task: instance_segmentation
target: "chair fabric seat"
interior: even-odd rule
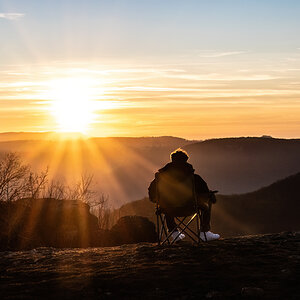
[[[195,212],[196,209],[195,204],[194,179],[194,175],[193,174],[186,176],[186,174],[164,172],[159,174],[157,188],[158,202],[162,212],[174,216],[188,216]]]
[[[173,207],[169,208],[171,207],[166,208],[160,207],[161,212],[164,214],[166,214],[173,217],[185,217],[190,216],[196,212],[194,205],[193,206]]]

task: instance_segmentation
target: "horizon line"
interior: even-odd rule
[[[19,134],[45,134],[61,136],[65,135],[70,137],[75,136],[79,138],[89,139],[96,138],[177,138],[182,139],[188,141],[203,141],[220,139],[224,139],[247,138],[256,138],[283,139],[287,140],[300,139],[300,137],[282,137],[267,135],[262,135],[258,136],[254,135],[227,136],[216,137],[204,138],[190,138],[172,135],[166,135],[132,136],[101,136],[85,134],[80,132],[67,132],[45,131],[5,131],[1,132],[0,130],[0,135]]]

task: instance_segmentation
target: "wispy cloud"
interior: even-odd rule
[[[261,74],[243,75],[245,76],[238,75],[234,75],[218,74],[212,73],[210,74],[199,75],[197,74],[168,74],[167,77],[169,78],[173,78],[189,80],[198,81],[264,81],[271,80],[280,79],[283,77],[269,75],[267,74]]]
[[[236,55],[246,53],[245,51],[233,51],[221,52],[207,51],[209,52],[200,53],[199,56],[205,58],[212,58],[228,56]]]
[[[0,18],[2,18],[10,20],[15,20],[20,18],[24,16],[26,14],[22,13],[0,13]]]

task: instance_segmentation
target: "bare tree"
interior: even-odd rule
[[[19,156],[15,153],[6,153],[0,161],[0,201],[13,201],[24,196],[26,189],[27,182],[26,181],[26,176],[29,171],[28,165],[24,165],[21,161]]]
[[[66,187],[63,180],[53,180],[53,178],[49,184],[48,184],[44,190],[43,197],[44,198],[54,198],[60,200],[67,199],[66,194]]]
[[[67,199],[78,200],[83,202],[88,203],[92,202],[97,194],[97,193],[94,188],[93,190],[94,184],[93,179],[93,175],[84,173],[85,174],[82,174],[80,179],[78,182],[71,186],[67,185],[65,189],[66,191],[66,195],[65,195]]]
[[[83,202],[87,202],[88,203],[92,201],[97,194],[97,193],[94,189],[93,175],[85,173],[81,175],[81,177],[79,185],[79,193],[81,198]]]
[[[50,198],[70,200],[76,200],[84,202],[89,204],[93,202],[97,196],[98,198],[98,192],[95,190],[93,180],[93,175],[87,174],[82,174],[80,180],[74,184],[68,185],[70,184],[65,184],[65,179],[56,180],[52,179],[49,184],[45,185],[43,196],[45,198]],[[40,176],[40,181],[42,180],[42,176]],[[45,173],[40,174],[44,175]]]
[[[45,190],[47,182],[48,172],[48,168],[47,166],[46,170],[38,174],[30,171],[29,174],[27,181],[27,185],[26,192],[28,193],[28,197],[32,199],[35,199],[40,197],[41,193]]]
[[[68,187],[67,190],[69,191],[68,195],[68,199],[79,200],[89,204],[92,213],[97,216],[98,220],[99,227],[104,229],[108,228],[109,224],[110,209],[109,206],[109,196],[102,193],[97,190],[95,186],[93,175],[85,173],[81,175],[80,180],[72,187]]]
[[[73,185],[67,185],[61,180],[52,180],[48,184],[48,167],[46,170],[39,173],[31,171],[30,167],[22,162],[19,155],[15,153],[7,153],[0,161],[0,201],[12,201],[23,198],[28,198],[35,199],[40,197],[47,198],[53,198],[63,200],[77,200],[89,204],[91,210],[98,218],[100,228],[107,228],[109,224],[109,197],[98,191],[95,187],[93,179],[93,175],[85,173],[81,175],[81,177],[79,181]]]
[[[11,152],[5,154],[0,161],[0,201],[13,201],[22,198],[26,197],[34,199],[39,197],[46,186],[48,173],[48,167],[46,170],[39,173],[31,171],[29,166],[21,161],[20,155],[16,153]]]
[[[109,229],[108,228],[110,224],[110,213],[109,200],[109,196],[101,193],[96,196],[98,197],[92,200],[89,204],[91,208],[91,211],[97,216],[98,220],[98,224],[99,228],[105,229]]]

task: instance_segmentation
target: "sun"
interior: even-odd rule
[[[69,78],[57,80],[51,82],[51,97],[52,105],[51,110],[56,120],[59,132],[74,132],[87,133],[88,130],[95,117],[95,102],[92,95],[93,89],[90,84],[89,80],[80,78],[80,79]]]

